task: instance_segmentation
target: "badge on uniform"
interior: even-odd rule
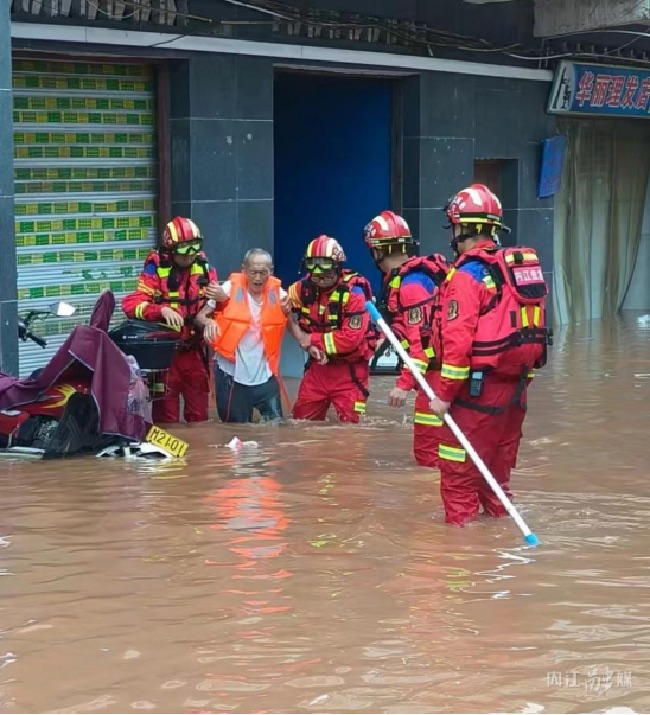
[[[354,315],[350,317],[349,324],[352,329],[359,329],[362,327],[363,321],[362,316],[360,315]]]
[[[415,307],[408,310],[407,321],[409,325],[419,325],[422,321],[422,312],[421,307]]]
[[[447,321],[451,321],[457,318],[459,314],[458,304],[457,300],[451,300],[448,307],[447,316]]]

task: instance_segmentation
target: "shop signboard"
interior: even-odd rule
[[[549,99],[547,111],[552,114],[564,114],[621,117],[650,117],[650,71],[628,66],[617,66],[590,64],[584,64],[562,61],[557,67]]]

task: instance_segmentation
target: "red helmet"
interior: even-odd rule
[[[364,229],[364,240],[370,249],[382,248],[402,244],[414,244],[415,242],[411,234],[410,228],[404,218],[397,214],[391,211],[383,211],[369,222]]]
[[[303,259],[302,268],[310,273],[326,273],[335,272],[339,270],[346,259],[343,249],[337,240],[326,235],[320,235],[309,243],[304,254]]]
[[[451,225],[468,225],[474,227],[478,233],[482,232],[484,226],[492,227],[491,234],[495,233],[496,229],[505,227],[503,223],[503,212],[501,203],[496,195],[486,186],[482,184],[474,184],[460,191],[450,199],[444,210]]]
[[[166,224],[162,237],[161,244],[162,248],[173,252],[182,244],[189,243],[193,243],[198,245],[202,243],[203,238],[197,225],[191,219],[182,217],[176,217]]]

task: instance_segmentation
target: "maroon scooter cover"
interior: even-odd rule
[[[0,372],[0,409],[10,409],[35,401],[39,395],[53,385],[64,371],[76,361],[92,371],[91,391],[98,407],[100,417],[99,426],[102,434],[122,436],[143,441],[150,425],[142,416],[129,412],[127,407],[130,384],[130,369],[124,355],[108,336],[107,332],[115,306],[115,298],[112,292],[104,291],[95,305],[90,324],[77,326],[37,377],[17,378]]]

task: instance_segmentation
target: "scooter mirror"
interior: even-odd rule
[[[60,317],[68,317],[72,315],[76,312],[76,308],[70,304],[62,301],[49,305],[49,311],[54,314]]]

